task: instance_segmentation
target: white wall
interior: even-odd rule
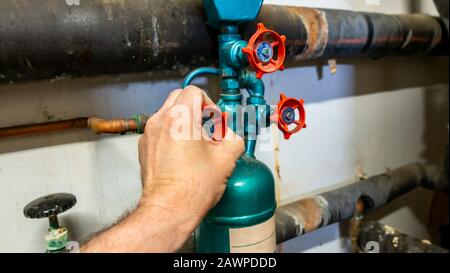
[[[270,146],[269,151],[260,151],[257,156],[273,169],[277,156],[280,163],[280,180],[277,186],[280,193],[280,203],[291,202],[301,197],[354,181],[359,174],[371,175],[409,163],[436,157],[431,150],[431,144],[446,142],[445,126],[448,122],[448,58],[396,58],[376,61],[365,60],[346,62],[338,65],[338,73],[332,76],[325,65],[322,80],[317,75],[318,68],[312,65],[294,68],[265,77],[268,103],[276,103],[281,90],[289,96],[302,97],[306,99],[309,127],[287,142],[281,138]],[[77,196],[79,202],[71,211],[61,216],[61,221],[73,231],[74,238],[81,240],[116,221],[125,211],[133,207],[140,194],[139,166],[137,159],[137,136],[102,137],[94,136],[89,131],[77,130],[57,134],[0,140],[0,236],[0,252],[38,252],[44,249],[43,235],[47,227],[46,221],[25,219],[22,212],[23,207],[34,198],[53,192],[71,192]],[[71,79],[55,82],[46,81],[26,84],[0,85],[0,127],[59,119],[96,115],[108,118],[156,111],[170,91],[180,86],[181,78],[165,78],[143,73],[137,75],[107,76],[92,78]],[[432,194],[425,191],[416,191],[387,209],[384,221],[420,237],[428,236],[424,227]],[[285,251],[348,251],[348,245],[342,225],[334,225],[286,244]],[[374,1],[350,0],[295,1],[273,0],[266,3],[373,11],[391,13],[408,13],[410,5],[408,0],[389,1],[380,0],[380,5],[367,5]],[[431,0],[422,3],[434,13]],[[444,128],[429,125],[433,122],[443,124]],[[277,155],[273,151],[275,144],[281,149]],[[204,86],[211,87],[213,83],[204,82]],[[270,131],[264,137],[273,135]]]

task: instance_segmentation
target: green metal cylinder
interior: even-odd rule
[[[243,112],[241,88],[246,88],[250,95],[249,104],[253,106],[266,106],[264,99],[264,84],[251,73],[242,72],[248,65],[247,57],[241,51],[248,44],[241,37],[238,31],[238,24],[255,20],[262,4],[263,0],[241,1],[226,1],[204,0],[205,8],[210,25],[221,29],[221,33],[218,37],[219,46],[218,48],[219,66],[222,78],[221,83],[222,94],[218,104],[222,111],[228,113],[229,125],[234,132],[240,135],[244,134],[246,141],[246,153],[240,157],[236,164],[236,168],[228,181],[226,190],[221,200],[206,216],[196,231],[196,240],[197,252],[210,253],[275,252],[276,248],[275,220],[274,216],[276,208],[275,187],[273,174],[267,166],[254,157],[257,131],[255,122],[251,125]],[[250,133],[254,133],[254,138],[250,137]]]
[[[270,252],[274,252],[276,247],[275,224],[274,214],[276,208],[276,204],[274,180],[271,170],[263,163],[251,156],[245,154],[237,161],[235,171],[229,179],[226,190],[223,197],[219,203],[210,211],[196,231],[196,238],[197,252],[208,253]]]

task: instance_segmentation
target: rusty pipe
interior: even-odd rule
[[[368,179],[353,183],[347,186],[312,197],[309,197],[281,207],[277,209],[277,242],[280,243],[328,225],[350,219],[357,213],[369,212],[377,209],[398,197],[411,191],[419,187],[423,187],[428,189],[437,191],[448,192],[449,188],[448,179],[443,169],[437,166],[429,164],[421,164],[418,163],[405,166]]]
[[[1,0],[0,6],[0,83],[51,78],[55,77],[92,75],[152,71],[177,71],[184,76],[190,68],[216,64],[217,33],[207,26],[202,0],[134,0],[112,1],[98,0],[82,1],[76,6],[71,6],[60,0],[35,1],[31,0]],[[241,30],[245,39],[255,32],[255,22],[262,22],[268,27],[286,35],[286,61],[339,58],[378,58],[386,56],[399,56],[448,55],[448,20],[424,15],[411,14],[390,15],[337,10],[265,5],[256,21],[242,25]]]
[[[35,124],[22,125],[4,128],[0,128],[0,138],[14,137],[23,136],[35,135],[66,130],[73,129],[78,129],[87,128],[88,126],[87,122],[88,118],[84,117],[72,119],[57,121]]]

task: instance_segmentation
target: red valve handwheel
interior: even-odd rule
[[[249,63],[256,71],[257,78],[259,79],[266,73],[272,73],[284,69],[284,63],[286,54],[285,43],[286,37],[266,28],[263,23],[258,23],[256,32],[249,40],[247,47],[243,48],[242,52],[247,55]],[[277,51],[275,54],[275,47]]]
[[[208,126],[214,126],[212,127],[208,127],[203,129],[207,129],[207,133],[211,139],[216,140],[214,141],[219,141],[225,138],[228,126],[228,122],[229,112],[222,112],[217,108],[213,106],[203,105],[203,115],[207,115],[202,117],[205,125],[205,120],[209,122]],[[209,130],[213,129],[213,131]]]
[[[274,114],[271,118],[271,121],[277,123],[278,127],[283,133],[285,139],[290,139],[291,135],[297,133],[304,128],[306,128],[306,114],[304,106],[304,100],[299,100],[294,98],[290,98],[286,97],[282,92],[280,95],[280,101]],[[296,126],[292,129],[289,129],[289,126],[293,124]],[[297,109],[298,111],[298,116],[297,113]]]

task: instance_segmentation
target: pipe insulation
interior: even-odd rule
[[[0,6],[0,83],[61,77],[152,71],[174,71],[184,76],[191,68],[214,64],[217,56],[217,32],[207,26],[206,19],[201,0],[88,0],[72,1],[50,0],[43,1],[23,0],[1,0]],[[269,5],[264,5],[257,20],[240,27],[244,38],[248,39],[255,30],[255,22],[263,22],[269,27],[287,36],[287,62],[314,59],[349,58],[361,57],[376,58],[387,56],[448,55],[448,20],[419,14],[395,15]]]
[[[417,188],[422,187],[436,191],[448,192],[449,188],[448,178],[443,169],[434,165],[415,163],[360,181],[351,184],[347,186],[312,197],[306,198],[279,208],[276,213],[277,221],[277,242],[279,243],[325,226],[352,218],[356,211],[359,201],[363,202],[364,213],[372,211]]]

